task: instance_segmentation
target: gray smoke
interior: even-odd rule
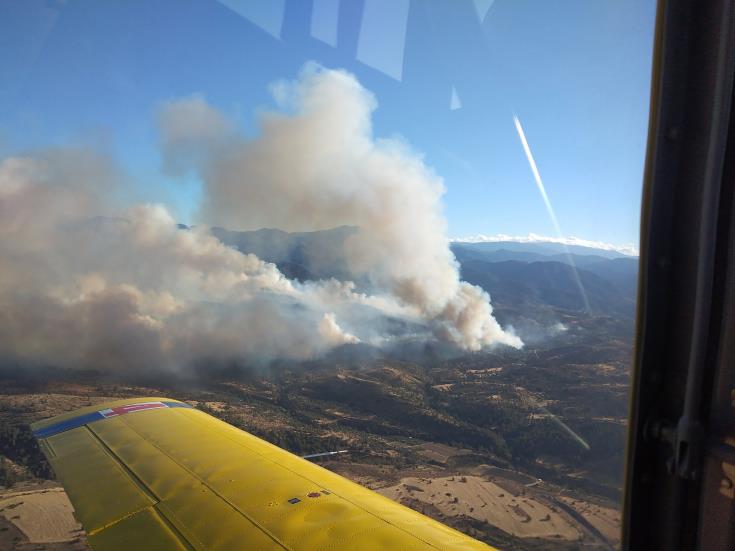
[[[249,141],[236,133],[235,126],[199,97],[168,103],[159,114],[165,167],[174,172],[198,169],[205,186],[200,226],[181,231],[167,209],[160,205],[121,206],[113,200],[125,193],[125,177],[109,158],[88,150],[62,149],[4,159],[0,165],[0,361],[22,364],[103,369],[183,369],[203,363],[259,362],[279,358],[302,360],[319,357],[335,347],[361,342],[378,346],[405,338],[438,338],[470,351],[498,343],[521,346],[519,338],[503,331],[493,318],[488,296],[481,289],[459,281],[457,265],[449,249],[441,209],[442,181],[406,145],[393,140],[374,140],[369,126],[375,99],[349,74],[309,66],[296,82],[278,84],[273,91],[283,111],[262,115],[260,137]],[[354,283],[331,280],[300,284],[284,277],[276,266],[222,244],[207,228],[211,223],[233,228],[278,227],[287,230],[312,230],[346,224],[360,229],[346,241],[344,253],[351,270],[370,281],[369,290],[358,291]]]
[[[393,139],[374,139],[370,122],[377,101],[351,74],[308,64],[295,82],[279,82],[271,88],[281,111],[262,114],[259,137],[249,140],[234,134],[222,115],[198,97],[167,103],[161,114],[160,123],[168,164],[179,165],[193,147],[209,154],[194,165],[206,186],[201,218],[204,223],[236,229],[275,227],[289,231],[310,231],[351,224],[360,230],[346,241],[344,254],[354,275],[367,276],[377,292],[389,294],[430,324],[438,337],[470,350],[497,343],[520,347],[520,339],[502,330],[493,317],[488,295],[477,287],[460,281],[457,264],[449,248],[441,202],[444,191],[443,182],[406,143]]]

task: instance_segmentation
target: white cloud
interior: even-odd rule
[[[472,236],[454,238],[450,240],[454,242],[474,243],[491,242],[541,243],[556,243],[571,246],[581,246],[616,252],[629,256],[639,256],[639,249],[633,243],[623,244],[614,244],[598,241],[584,239],[572,236],[566,237],[551,237],[530,233],[526,236],[514,236],[503,234],[489,235],[479,234]]]

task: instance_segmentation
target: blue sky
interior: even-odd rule
[[[640,197],[648,114],[651,56],[655,3],[651,0],[257,0],[65,0],[2,0],[0,23],[0,156],[52,145],[90,145],[116,155],[129,175],[133,199],[168,203],[182,222],[194,222],[199,186],[193,178],[175,179],[163,173],[155,126],[155,113],[163,101],[199,93],[238,123],[246,135],[256,132],[257,112],[274,107],[268,85],[280,79],[294,79],[305,62],[315,60],[327,67],[348,69],[375,94],[379,104],[374,116],[375,135],[387,137],[399,136],[424,155],[426,163],[445,179],[445,208],[451,236],[495,234],[557,234],[536,185],[514,125],[514,113],[520,119],[563,233],[586,239],[616,243],[637,242]]]

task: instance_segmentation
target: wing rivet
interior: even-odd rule
[[[306,495],[309,497],[312,498],[317,498],[321,496],[322,495],[318,492],[312,492]]]

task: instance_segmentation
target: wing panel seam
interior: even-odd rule
[[[340,493],[333,493],[360,510],[407,534],[434,549],[440,549],[413,532],[399,526],[391,522],[382,516],[375,513],[349,499]],[[226,434],[222,435],[235,444],[248,450],[262,459],[266,460],[303,479],[317,486],[321,486],[308,477],[303,475],[276,461],[259,453],[251,448]],[[232,427],[248,435],[250,434],[236,427]],[[218,422],[225,423],[218,419],[217,419]],[[187,416],[190,419],[196,419],[191,417]],[[199,421],[195,421],[199,424],[202,425]],[[289,454],[286,450],[282,450]],[[397,505],[402,506],[398,502]]]
[[[190,540],[172,521],[167,515],[162,502],[159,502],[153,506],[161,519],[166,525],[185,545],[190,550],[203,549],[205,546],[199,542],[197,537],[197,541],[200,545],[197,547]],[[172,516],[176,516],[171,510]]]
[[[161,453],[172,461],[191,476],[207,487],[210,491],[244,518],[250,522],[284,549],[290,551],[294,551],[267,529],[249,515],[240,509],[228,499],[209,484],[196,473],[192,471],[158,446],[153,442],[146,438],[139,432],[125,419],[121,417],[121,421],[125,423],[129,428],[145,441],[157,449]]]
[[[139,508],[122,516],[111,521],[95,529],[86,531],[89,537],[93,536],[126,520],[140,513],[145,510],[153,508],[156,504],[150,504]]]
[[[85,427],[99,444],[103,447],[104,451],[109,454],[112,459],[117,463],[136,486],[152,501],[151,505],[156,505],[162,500],[154,493],[152,489],[145,484],[121,459],[93,429],[86,424]]]

